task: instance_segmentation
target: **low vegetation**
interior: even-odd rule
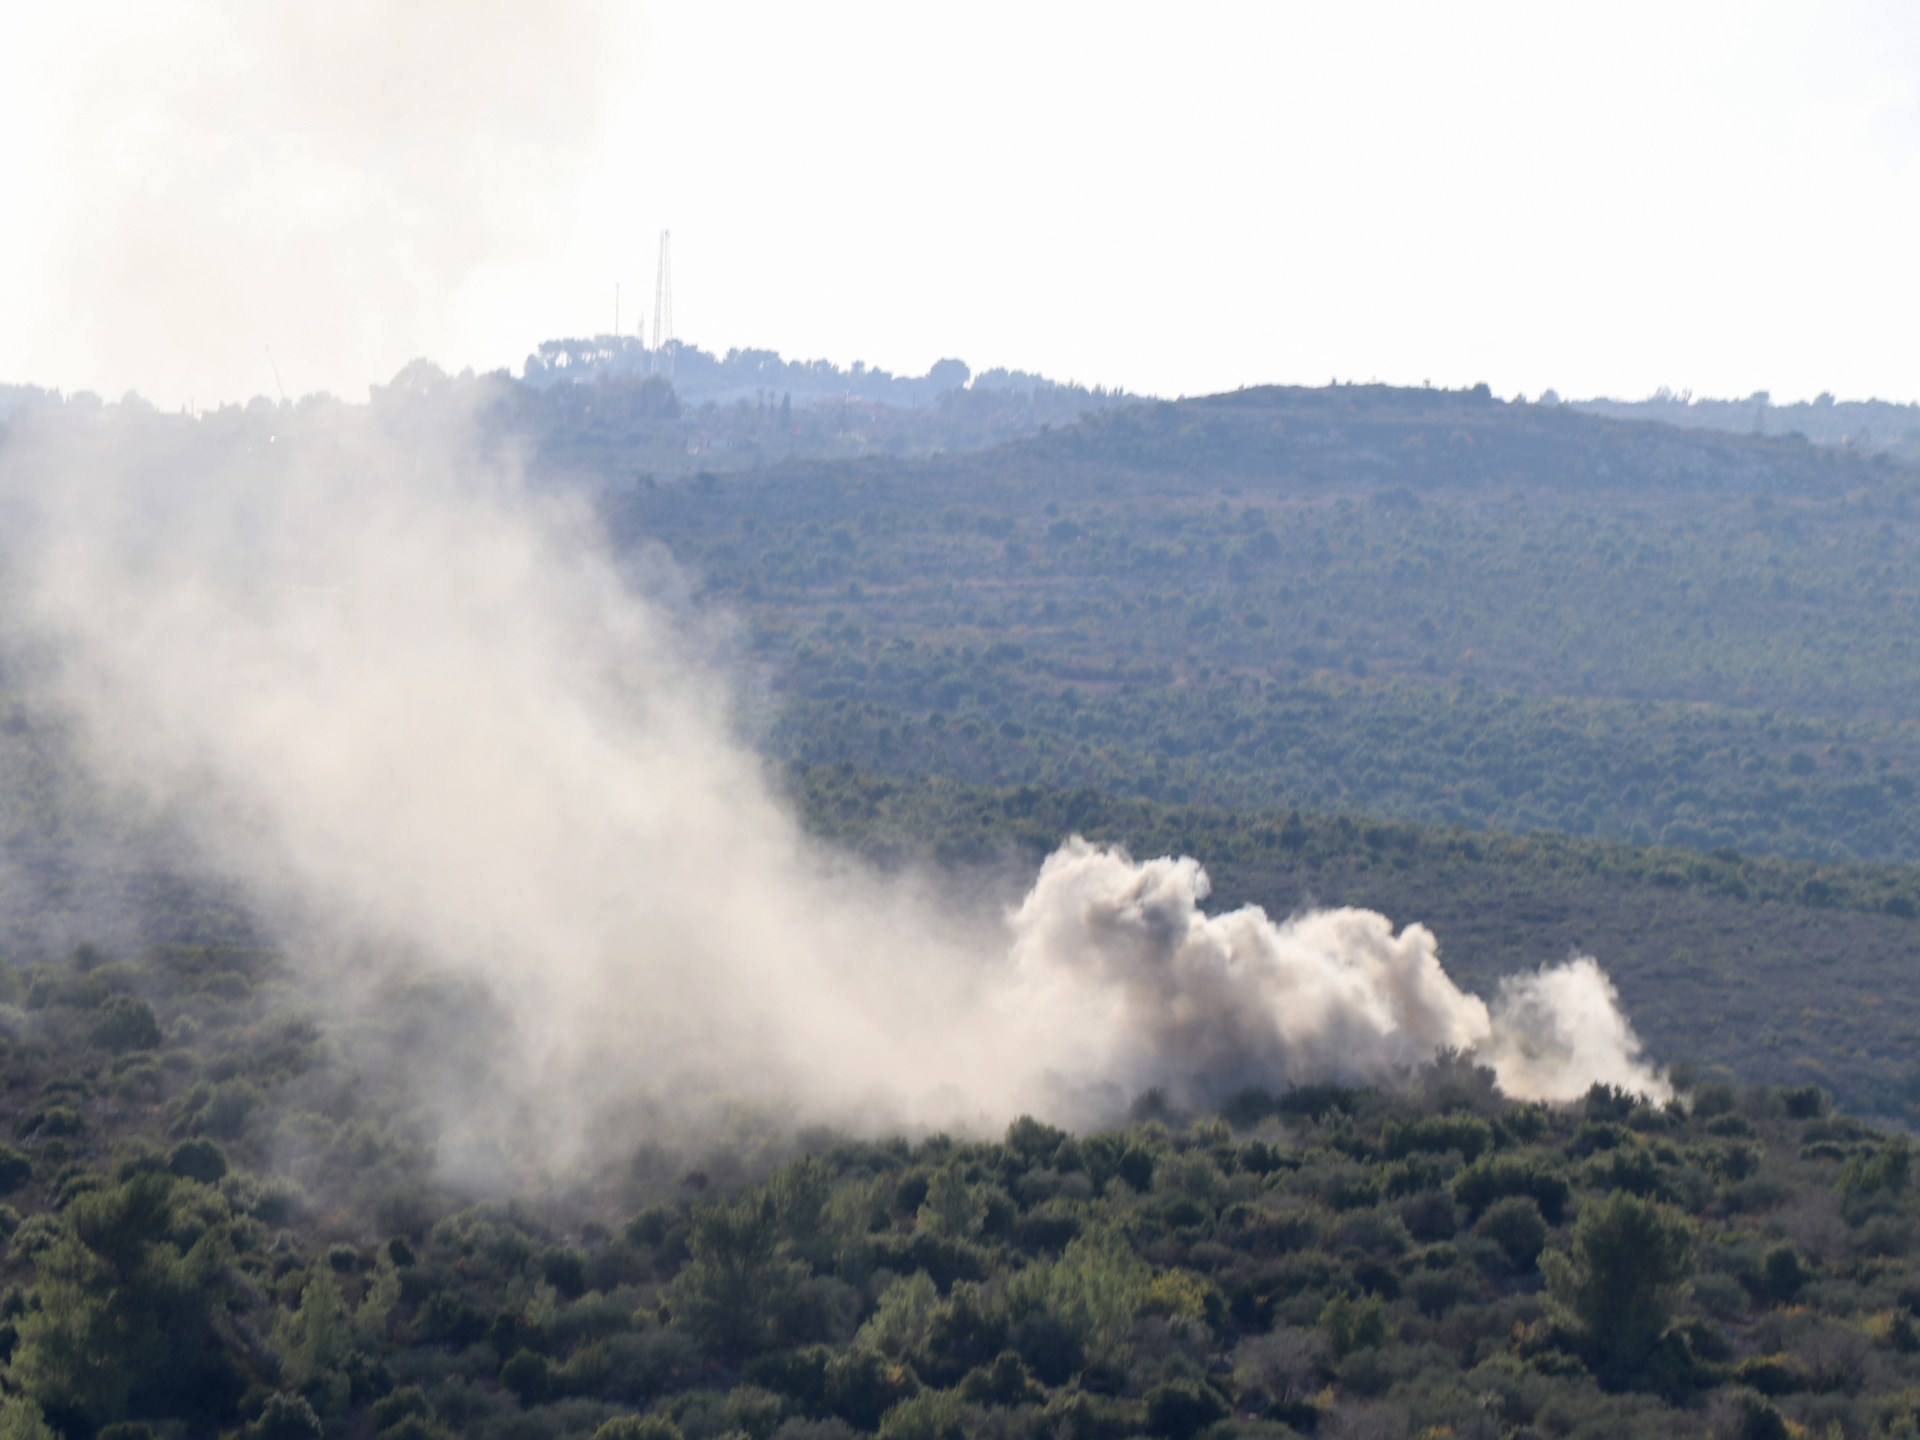
[[[609,522],[623,544],[665,543],[747,627],[749,659],[780,691],[771,744],[793,758],[1000,784],[1084,786],[1156,799],[1260,804],[1815,859],[1920,860],[1920,749],[1913,649],[1920,599],[1914,556],[1920,474],[1892,460],[1777,439],[1681,432],[1467,394],[1344,388],[1255,391],[1174,405],[1124,405],[1011,446],[937,460],[777,465],[694,484],[612,489]]]
[[[1111,1130],[1073,1136],[1026,1117],[996,1136],[839,1134],[735,1105],[717,1127],[603,1123],[578,1168],[541,1173],[503,1156],[482,1180],[443,1167],[416,1066],[462,1061],[492,1042],[468,995],[423,976],[394,982],[352,1029],[316,1002],[241,906],[177,878],[163,824],[77,785],[58,722],[21,690],[0,695],[0,778],[8,788],[0,936],[0,1438],[295,1437],[664,1440],[1003,1437],[1886,1437],[1920,1435],[1920,1215],[1907,1127],[1920,1117],[1920,1006],[1908,982],[1920,908],[1914,471],[1890,457],[1784,439],[1668,430],[1466,393],[1266,390],[1166,406],[1032,387],[931,393],[915,415],[791,409],[770,392],[696,408],[641,374],[547,388],[410,367],[374,404],[466,410],[525,442],[542,485],[588,484],[621,546],[667,543],[743,626],[705,632],[778,694],[745,693],[740,722],[788,762],[793,802],[814,833],[883,867],[926,867],[1004,900],[1067,833],[1205,861],[1220,905],[1361,904],[1435,929],[1452,973],[1477,990],[1576,949],[1598,955],[1682,1098],[1656,1107],[1600,1086],[1567,1107],[1513,1103],[1459,1056],[1380,1089],[1247,1090],[1213,1113],[1183,1114],[1149,1093]],[[266,402],[198,423],[119,410],[110,422],[231,438],[277,422]],[[120,939],[72,948],[96,921]]]
[[[1566,1108],[1509,1103],[1479,1070],[1448,1060],[1387,1091],[1318,1086],[1241,1094],[1217,1114],[1177,1114],[1148,1093],[1125,1128],[1077,1137],[1025,1118],[994,1140],[940,1135],[863,1139],[739,1118],[729,1138],[670,1154],[644,1134],[609,1135],[591,1171],[480,1201],[437,1180],[402,1087],[370,1086],[308,1015],[279,959],[263,951],[174,948],[123,961],[93,949],[23,972],[6,1015],[0,1349],[6,1435],[650,1437],[1422,1435],[1500,1436],[1906,1434],[1920,1417],[1920,1293],[1911,1148],[1906,1140],[1835,1113],[1822,1089],[1697,1082],[1684,1100],[1658,1109],[1601,1087]]]

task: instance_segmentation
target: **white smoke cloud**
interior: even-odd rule
[[[525,348],[499,353],[503,335],[533,334],[557,299],[550,284],[523,289],[510,314],[502,297],[577,224],[578,190],[595,166],[622,88],[633,85],[645,50],[638,7],[601,1],[335,0],[319,5],[257,5],[238,0],[81,1],[20,20],[39,62],[0,76],[22,94],[0,111],[32,144],[19,146],[28,184],[4,254],[25,271],[0,293],[0,369],[30,364],[39,382],[119,391],[135,384],[165,408],[274,394],[280,372],[294,394],[392,372],[423,348],[514,364]]]
[[[1597,1079],[1663,1096],[1597,967],[1585,961],[1508,984],[1491,1008],[1447,979],[1430,932],[1350,909],[1274,922],[1258,909],[1206,915],[1207,878],[1194,859],[1143,861],[1072,839],[1051,857],[1012,915],[974,914],[911,882],[878,877],[809,840],[731,724],[729,692],[685,624],[623,580],[580,509],[530,492],[504,463],[483,459],[464,425],[333,407],[220,438],[185,421],[147,421],[137,441],[110,418],[83,435],[31,426],[0,460],[11,639],[57,657],[48,685],[78,726],[93,767],[131,805],[180,817],[212,867],[256,896],[323,993],[353,1014],[400,977],[436,973],[486,997],[489,1056],[439,1096],[452,1151],[567,1160],[586,1140],[591,1116],[635,1097],[696,1088],[791,1103],[816,1119],[1000,1123],[1023,1110],[1089,1124],[1149,1085],[1203,1101],[1251,1084],[1385,1079],[1449,1050],[1484,1058],[1511,1094],[1567,1098]]]
[[[1618,992],[1594,958],[1582,956],[1529,975],[1509,977],[1501,982],[1494,1003],[1492,1033],[1475,1054],[1494,1071],[1501,1087],[1510,1094],[1551,1101],[1570,1101],[1597,1082],[1663,1102],[1674,1094],[1664,1075],[1642,1058],[1642,1046],[1619,1006]]]
[[[1187,1101],[1219,1101],[1246,1087],[1320,1082],[1373,1083],[1392,1079],[1451,1050],[1490,1067],[1504,1092],[1522,1098],[1573,1100],[1597,1081],[1662,1101],[1673,1092],[1644,1060],[1610,983],[1593,960],[1584,958],[1503,982],[1493,1007],[1457,987],[1442,968],[1434,935],[1416,923],[1395,934],[1387,917],[1360,909],[1319,910],[1276,923],[1258,906],[1208,916],[1209,880],[1197,860],[1164,858],[1140,862],[1074,837],[1046,860],[1032,891],[1012,917],[1017,983],[1037,1017],[1073,1016],[1069,1032],[1048,1044],[1037,1035],[1033,1042],[1071,1081],[1113,1083],[1132,1093],[1155,1087]]]

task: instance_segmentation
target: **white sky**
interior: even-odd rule
[[[610,329],[616,283],[630,333],[651,297],[656,233],[672,229],[676,332],[709,350],[747,344],[918,373],[942,355],[1163,394],[1336,378],[1640,396],[1663,384],[1713,395],[1920,398],[1920,5],[1888,4],[1361,4],[597,4],[594,0],[0,1],[0,379],[204,404],[274,391],[269,349],[289,395],[323,388],[355,399],[418,354],[452,367],[515,367],[539,339]]]

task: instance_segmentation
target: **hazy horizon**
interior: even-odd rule
[[[658,233],[671,229],[677,330],[714,351],[747,345],[918,374],[942,356],[1163,396],[1332,379],[1635,399],[1665,387],[1721,397],[1920,399],[1920,364],[1900,342],[1920,301],[1908,254],[1920,207],[1920,20],[1893,5],[1536,9],[1521,6],[1201,7],[1174,26],[1142,7],[976,8],[965,19],[858,4],[803,16],[770,7],[564,4],[533,11],[369,4],[275,17],[218,0],[98,1],[21,18],[0,71],[19,223],[0,242],[0,381],[206,406],[256,395],[359,394],[420,355],[453,370],[514,368],[541,339],[609,332],[649,321]]]

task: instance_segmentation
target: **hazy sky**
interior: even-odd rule
[[[1920,13],[1914,4],[1009,4],[599,4],[581,0],[84,1],[56,6],[1,0],[0,127],[6,202],[0,233],[0,379],[202,403],[274,391],[273,359],[289,395],[324,388],[355,399],[417,354],[456,367],[517,366],[539,339],[610,329],[617,283],[629,332],[651,300],[657,232],[672,229],[676,332],[711,350],[747,344],[918,373],[942,355],[1166,394],[1331,377],[1637,396],[1663,384],[1719,395],[1920,397]]]

